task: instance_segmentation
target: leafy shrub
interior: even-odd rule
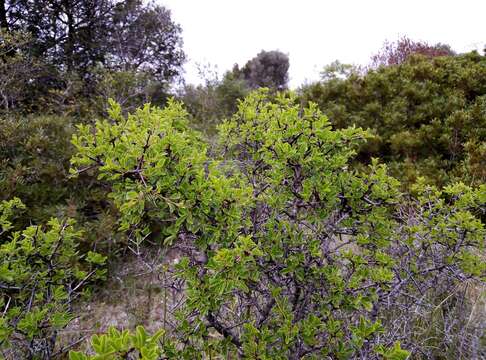
[[[423,305],[414,294],[440,289],[445,291],[468,279],[484,280],[486,272],[484,260],[479,255],[484,247],[485,226],[476,218],[484,209],[485,188],[472,189],[460,183],[442,191],[424,186],[416,188],[417,201],[409,201],[399,190],[399,182],[387,174],[386,167],[373,162],[368,172],[357,172],[348,166],[368,133],[356,128],[333,130],[330,121],[312,104],[301,110],[293,96],[280,95],[272,102],[265,90],[250,94],[240,105],[237,113],[220,127],[220,140],[226,154],[223,159],[209,159],[203,140],[187,127],[187,114],[180,105],[172,101],[162,110],[146,106],[125,118],[118,105],[112,104],[109,121],[98,121],[94,127],[82,126],[72,140],[78,151],[72,160],[75,172],[88,167],[96,168],[101,179],[112,184],[111,196],[120,212],[120,229],[131,237],[134,251],[149,237],[177,247],[185,254],[176,267],[171,288],[184,294],[180,309],[174,313],[176,324],[161,345],[169,358],[200,358],[216,356],[269,359],[364,358],[406,359],[409,353],[400,347],[399,340],[415,353],[428,353],[394,328],[395,323],[386,316],[395,310]],[[413,317],[412,310],[399,320]]]
[[[159,359],[162,352],[158,343],[159,339],[165,334],[162,329],[150,337],[142,326],[138,326],[134,335],[127,330],[121,332],[112,327],[108,330],[107,334],[96,335],[91,339],[91,343],[96,355],[88,356],[80,352],[70,351],[70,360],[104,360],[127,359],[132,359],[155,360]]]
[[[391,291],[386,295],[379,307],[380,317],[389,329],[418,359],[443,358],[479,358],[484,355],[484,349],[480,344],[484,339],[485,324],[483,312],[474,310],[483,303],[486,275],[486,262],[484,256],[486,234],[484,223],[480,220],[486,212],[486,187],[471,188],[461,183],[457,183],[446,187],[442,191],[425,183],[423,178],[413,188],[417,196],[399,210],[400,224],[395,230],[394,238],[398,239],[393,251],[395,261],[394,270],[397,278]],[[479,292],[479,295],[471,296],[473,292]]]
[[[15,196],[21,198],[26,204],[29,210],[28,219],[33,221],[46,220],[55,214],[55,210],[47,207],[57,205],[61,200],[69,197],[71,190],[67,181],[69,160],[73,150],[69,140],[75,129],[70,119],[58,116],[31,116],[29,117],[5,117],[0,123],[0,132],[2,140],[0,144],[0,189],[4,200]]]
[[[73,301],[87,291],[86,285],[103,277],[104,273],[99,267],[105,263],[105,257],[91,251],[82,259],[77,251],[77,242],[81,234],[75,229],[73,220],[60,221],[52,218],[46,226],[30,226],[24,230],[11,232],[12,226],[10,219],[15,208],[24,208],[23,204],[17,199],[0,202],[0,216],[2,229],[0,233],[0,310],[2,314],[0,321],[0,349],[15,358],[50,359],[66,350],[56,348],[57,333],[68,324],[73,318],[70,308]]]
[[[113,184],[110,196],[120,211],[120,230],[127,231],[135,249],[139,247],[148,234],[155,229],[164,237],[166,243],[171,244],[177,237],[181,228],[197,232],[199,228],[209,230],[208,226],[204,224],[212,211],[218,211],[214,202],[218,200],[211,187],[211,181],[217,182],[219,187],[224,187],[232,180],[218,177],[207,179],[205,165],[208,160],[205,145],[196,133],[188,128],[187,115],[180,104],[170,100],[167,107],[161,110],[147,105],[124,119],[120,105],[114,104],[109,112],[111,121],[98,121],[95,126],[95,132],[90,125],[80,125],[78,134],[73,136],[73,142],[79,152],[72,157],[72,162],[78,169],[90,167],[100,168],[99,179]],[[150,226],[145,222],[146,218],[153,220]],[[223,195],[217,195],[221,198],[219,206],[224,199]]]
[[[369,162],[371,157],[378,157],[388,163],[392,173],[408,184],[415,182],[420,175],[426,177],[429,182],[441,185],[460,180],[473,184],[480,184],[485,182],[482,152],[486,138],[486,111],[485,104],[486,58],[474,52],[457,56],[439,57],[412,56],[402,63],[369,71],[363,74],[358,71],[352,71],[344,78],[335,76],[322,82],[309,85],[302,89],[302,100],[316,102],[321,110],[331,119],[334,126],[340,128],[355,125],[370,129],[376,137],[360,150],[359,161]]]
[[[0,201],[18,197],[26,206],[25,211],[15,219],[13,226],[19,230],[33,223],[46,223],[51,217],[68,217],[76,219],[78,223],[86,229],[83,236],[84,247],[90,250],[94,243],[101,250],[109,247],[120,239],[114,235],[113,223],[116,222],[114,209],[106,199],[107,188],[86,171],[76,179],[71,179],[69,172],[69,160],[75,151],[70,139],[75,130],[75,124],[80,120],[67,116],[54,115],[42,116],[10,116],[2,118],[0,124]]]

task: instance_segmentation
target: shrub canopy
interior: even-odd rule
[[[247,97],[234,116],[220,127],[220,138],[225,158],[211,159],[197,134],[187,129],[185,110],[173,101],[163,110],[146,107],[125,118],[116,104],[112,105],[109,121],[98,122],[94,128],[83,126],[73,140],[78,152],[72,161],[75,168],[96,167],[100,178],[112,184],[112,196],[121,214],[120,229],[131,235],[134,250],[157,228],[165,242],[179,248],[185,255],[176,266],[172,288],[183,292],[183,306],[175,313],[176,325],[158,350],[167,357],[190,358],[228,354],[246,358],[278,359],[323,358],[372,358],[405,359],[408,355],[396,341],[403,340],[410,347],[409,338],[385,321],[386,315],[400,299],[414,292],[417,282],[422,294],[472,278],[484,278],[486,267],[479,254],[484,244],[484,226],[475,216],[483,207],[485,187],[475,190],[460,184],[445,189],[444,193],[426,186],[417,186],[418,199],[410,204],[405,216],[405,196],[399,192],[399,182],[387,175],[385,166],[373,163],[368,172],[353,171],[348,165],[368,133],[356,128],[334,130],[326,117],[313,105],[303,109],[296,105],[296,97],[281,95],[272,102],[264,89]]]
[[[321,110],[329,117],[336,129],[354,125],[370,129],[375,135],[374,140],[361,150],[360,159],[368,162],[370,157],[379,157],[389,164],[391,171],[407,183],[412,183],[420,176],[425,176],[430,183],[443,184],[459,179],[468,183],[482,184],[486,181],[485,147],[486,137],[486,57],[473,52],[469,54],[429,58],[424,56],[412,56],[399,65],[383,66],[363,74],[351,70],[346,78],[334,76],[323,82],[309,85],[302,89],[302,98],[305,103],[309,101],[316,102]]]

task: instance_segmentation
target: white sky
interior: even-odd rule
[[[380,49],[385,39],[395,40],[404,34],[414,40],[424,40],[430,43],[440,42],[449,44],[455,50],[460,52],[476,49],[481,51],[486,43],[486,0],[323,0],[172,0],[156,0],[171,10],[173,20],[181,25],[183,30],[184,49],[189,59],[185,67],[185,78],[190,84],[199,82],[196,64],[210,64],[216,67],[220,74],[229,69],[236,63],[242,65],[262,50],[279,50],[290,55],[290,87],[297,87],[307,80],[317,80],[323,66],[337,59],[344,63],[366,64],[373,53]]]

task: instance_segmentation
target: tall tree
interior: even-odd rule
[[[140,0],[3,0],[0,4],[0,23],[3,24],[1,16],[4,8],[6,28],[28,32],[32,35],[33,42],[30,48],[33,54],[61,70],[74,71],[84,76],[89,75],[92,67],[98,64],[116,70],[149,71],[160,80],[169,80],[178,74],[185,57],[182,49],[181,28],[171,20],[170,11],[163,7],[151,3],[146,5]]]
[[[8,31],[9,27],[7,17],[7,11],[6,4],[5,0],[0,0],[0,28],[3,30]]]
[[[104,60],[103,47],[107,40],[110,21],[111,2],[107,0],[17,0],[10,2],[9,10],[7,14],[12,29],[26,31],[32,35],[33,41],[31,48],[33,54],[63,70],[75,70],[79,72],[86,72],[86,69],[95,64]]]
[[[279,90],[286,88],[288,80],[289,59],[287,55],[279,51],[262,51],[257,56],[247,62],[241,70],[233,69],[241,72],[249,87],[255,89],[261,87],[266,87]]]
[[[129,0],[119,3],[114,6],[108,53],[108,66],[125,71],[141,71],[148,72],[159,80],[164,82],[172,79],[179,74],[182,65],[185,59],[185,55],[182,49],[181,27],[172,21],[170,11],[164,7],[150,3],[146,5],[140,0]]]

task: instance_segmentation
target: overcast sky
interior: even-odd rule
[[[345,63],[366,64],[371,55],[378,50],[386,39],[395,40],[404,34],[415,40],[425,40],[431,43],[441,42],[449,44],[455,50],[461,52],[474,49],[481,50],[486,42],[486,0],[325,0],[156,0],[172,11],[172,18],[183,27],[184,49],[189,59],[185,67],[186,73],[185,77],[188,82],[198,82],[197,64],[212,64],[222,73],[231,68],[234,63],[242,65],[261,50],[279,50],[290,55],[290,86],[296,87],[306,81],[317,80],[323,66],[337,59]]]

